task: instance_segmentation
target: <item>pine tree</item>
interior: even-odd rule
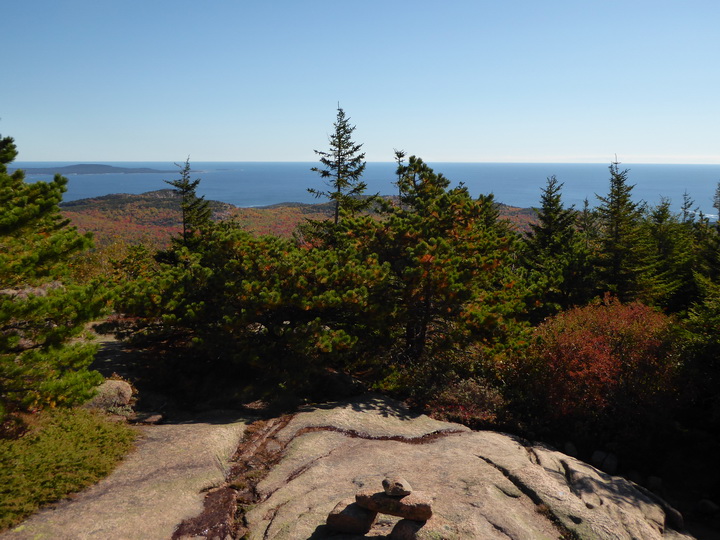
[[[352,215],[368,208],[373,203],[373,198],[362,198],[367,188],[366,183],[360,180],[366,166],[364,159],[365,155],[361,150],[363,145],[353,142],[352,134],[356,127],[351,125],[342,108],[338,108],[333,134],[329,137],[330,149],[326,151],[315,150],[323,167],[313,167],[311,170],[320,174],[321,178],[326,179],[327,190],[307,189],[317,197],[326,197],[332,201],[334,207],[333,216],[333,224],[337,225],[342,215],[347,214]]]
[[[610,188],[607,197],[597,196],[601,203],[597,210],[598,222],[600,227],[599,246],[600,250],[597,257],[598,277],[601,292],[610,292],[624,302],[636,299],[643,293],[648,263],[641,230],[642,206],[632,200],[633,185],[628,184],[628,169],[620,171],[618,162],[613,162],[610,166]]]
[[[165,182],[174,187],[176,193],[180,195],[181,199],[182,225],[182,231],[181,244],[188,247],[192,239],[199,230],[210,222],[211,214],[211,210],[209,206],[209,202],[204,200],[204,196],[198,197],[196,193],[196,189],[200,182],[200,179],[190,180],[191,170],[189,156],[184,165],[176,164],[180,169],[180,178],[172,181],[165,180]]]
[[[69,260],[75,254],[89,247],[91,242],[89,237],[80,235],[60,214],[58,205],[66,188],[67,179],[57,174],[51,182],[26,183],[21,170],[8,175],[7,165],[13,161],[17,153],[13,138],[0,138],[0,281],[0,421],[13,412],[46,406],[71,405],[88,397],[101,379],[100,375],[87,369],[94,356],[95,347],[78,341],[69,342],[83,331],[83,324],[98,314],[98,303],[91,288],[75,286],[67,280]]]
[[[716,284],[720,284],[720,183],[719,181],[713,200],[713,205],[719,215],[714,223],[706,216],[701,213],[698,219],[694,224],[695,241],[698,250],[697,273],[697,278],[703,281]],[[707,284],[702,287],[707,289]]]
[[[684,224],[690,224],[694,223],[696,214],[698,214],[698,209],[695,205],[695,201],[692,199],[686,190],[683,194],[683,202],[681,206],[681,222]]]
[[[399,200],[402,199],[403,194],[401,184],[405,161],[404,161],[406,154],[403,150],[394,149],[395,163],[396,161],[397,166],[396,170],[397,180],[395,184],[398,188],[398,194]]]
[[[684,311],[698,298],[698,288],[694,276],[696,261],[695,244],[691,222],[683,222],[689,218],[685,209],[681,215],[674,214],[670,209],[670,200],[663,198],[657,206],[648,210],[643,220],[644,236],[648,239],[649,250],[650,274],[648,296],[647,300],[672,312]],[[690,201],[686,198],[685,205]]]
[[[530,280],[535,282],[539,289],[538,306],[531,310],[534,319],[538,320],[574,305],[584,303],[588,298],[588,282],[590,278],[587,251],[584,247],[577,230],[578,213],[572,208],[565,208],[562,202],[561,192],[563,184],[559,183],[555,176],[550,176],[541,195],[541,205],[538,211],[539,223],[530,225],[531,229],[524,238],[522,256],[525,267],[530,271]]]
[[[358,334],[372,317],[373,307],[368,305],[368,284],[382,280],[384,270],[370,258],[362,257],[356,250],[299,247],[291,240],[273,236],[253,236],[232,222],[220,222],[208,227],[202,243],[194,250],[179,249],[175,264],[162,262],[148,274],[124,283],[118,306],[125,313],[140,318],[143,338],[160,350],[172,348],[173,353],[164,357],[178,374],[201,382],[211,378],[219,385],[247,383],[255,378],[272,379],[286,386],[311,383],[314,371],[331,364],[337,368],[359,342]]]
[[[357,243],[357,249],[373,257],[390,270],[390,276],[379,286],[382,291],[377,298],[385,310],[381,323],[387,340],[379,349],[388,348],[397,367],[414,371],[420,362],[427,362],[425,374],[431,378],[460,357],[470,344],[498,354],[511,341],[510,337],[517,327],[516,316],[521,309],[521,279],[510,269],[516,237],[507,224],[498,221],[496,204],[492,196],[473,199],[463,185],[449,190],[450,181],[441,174],[437,174],[419,158],[411,156],[406,165],[401,166],[398,186],[402,194],[400,206],[385,206],[384,219],[378,220],[367,217],[344,220],[342,230]]]

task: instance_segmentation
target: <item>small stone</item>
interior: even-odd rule
[[[601,469],[611,475],[615,475],[617,473],[618,465],[618,459],[616,455],[612,453],[608,453],[602,463]]]
[[[720,511],[720,507],[712,501],[708,499],[702,499],[697,504],[697,508],[698,512],[702,514],[711,516],[716,514]]]
[[[360,506],[351,498],[346,498],[337,504],[329,514],[327,520],[327,526],[337,532],[351,534],[365,534],[369,532],[375,522],[378,512],[369,510]]]
[[[418,532],[422,529],[426,522],[424,521],[417,521],[406,519],[402,519],[396,523],[389,536],[390,540],[417,540],[418,536]]]
[[[393,476],[388,476],[382,481],[382,485],[386,494],[390,496],[401,497],[407,496],[412,492],[412,488],[407,480],[400,476],[392,475]]]
[[[681,531],[684,530],[684,520],[683,516],[679,511],[673,508],[668,505],[666,505],[662,508],[665,512],[665,521],[666,525],[677,531]]]
[[[578,457],[578,452],[577,448],[575,444],[569,441],[567,441],[564,445],[564,453],[569,456],[574,457]]]
[[[432,516],[432,499],[427,495],[421,492],[416,491],[404,497],[399,498],[390,496],[382,492],[375,493],[371,490],[362,490],[356,494],[356,502],[361,506],[369,510],[417,521],[424,521],[428,519]]]

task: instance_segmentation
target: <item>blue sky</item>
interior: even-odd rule
[[[506,162],[608,162],[616,156],[625,163],[720,163],[720,2],[688,0],[457,1],[227,0],[23,0],[3,3],[1,21],[0,134],[14,136],[23,161],[182,161],[189,155],[193,161],[315,161],[314,149],[326,149],[338,101],[357,127],[353,138],[364,145],[367,161],[391,161],[396,147],[429,161]]]

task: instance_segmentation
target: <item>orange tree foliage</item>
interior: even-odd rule
[[[558,426],[563,424],[570,429],[581,427],[580,432],[599,432],[605,429],[614,429],[662,413],[663,399],[668,397],[673,388],[676,363],[671,348],[673,322],[669,317],[639,302],[624,304],[607,297],[604,302],[565,311],[541,324],[536,330],[536,341],[533,347],[533,371],[529,374],[535,397],[545,404],[545,416]]]

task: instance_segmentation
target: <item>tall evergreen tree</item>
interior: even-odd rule
[[[650,252],[648,253],[651,273],[649,281],[648,300],[673,312],[686,310],[697,299],[698,291],[694,276],[696,259],[693,233],[691,222],[683,222],[688,216],[674,214],[670,209],[670,201],[663,198],[657,206],[648,210],[643,220],[644,235],[649,241]]]
[[[361,151],[363,145],[355,143],[352,139],[352,134],[355,129],[349,122],[343,109],[338,107],[336,120],[334,124],[334,132],[329,136],[330,149],[326,151],[314,150],[319,157],[323,167],[313,167],[311,170],[320,174],[321,178],[326,179],[327,190],[307,189],[317,197],[326,197],[332,201],[334,207],[333,222],[337,226],[342,214],[346,213],[351,215],[368,208],[373,203],[372,198],[362,198],[368,186],[360,179],[366,167],[365,158],[365,153]]]
[[[400,200],[403,195],[401,184],[402,178],[402,174],[404,169],[406,153],[402,150],[394,149],[395,163],[396,161],[397,166],[396,170],[397,180],[395,184],[398,188],[398,196]]]
[[[698,213],[698,209],[695,205],[695,201],[692,199],[686,190],[683,194],[683,201],[681,207],[681,222],[684,224],[691,224],[695,222],[695,217]]]
[[[584,303],[588,298],[588,285],[590,270],[588,262],[588,251],[580,240],[576,225],[578,212],[563,205],[561,192],[563,184],[558,182],[556,176],[550,176],[541,195],[541,205],[538,211],[538,223],[530,225],[531,229],[523,240],[522,260],[530,273],[530,279],[537,284],[539,296],[536,308],[532,310],[534,319],[541,319],[571,306]]]
[[[201,180],[199,178],[191,181],[191,170],[189,156],[183,165],[176,164],[180,169],[180,178],[172,181],[165,180],[166,183],[174,187],[174,191],[181,196],[182,229],[181,244],[188,247],[194,235],[204,226],[210,222],[211,214],[211,210],[209,206],[209,202],[202,197],[197,196],[196,190]]]
[[[88,397],[101,378],[99,374],[88,370],[96,348],[80,341],[70,341],[84,330],[82,324],[98,314],[98,303],[91,288],[75,286],[67,281],[69,258],[90,246],[90,238],[79,234],[60,214],[58,206],[66,189],[67,179],[57,174],[51,182],[25,183],[22,170],[8,175],[7,165],[13,161],[17,153],[13,138],[0,138],[0,268],[0,422],[10,413],[44,406],[71,405]]]
[[[538,211],[539,224],[530,224],[531,231],[527,234],[526,244],[553,257],[558,257],[563,253],[574,234],[576,213],[573,208],[565,208],[562,202],[562,185],[554,175],[547,178],[546,185],[541,194],[541,205]]]
[[[713,205],[719,214],[715,222],[711,222],[708,216],[700,214],[699,218],[694,224],[695,239],[698,251],[697,276],[698,280],[709,281],[711,283],[720,284],[720,183],[719,181],[713,200]]]
[[[628,183],[628,170],[620,170],[618,161],[610,164],[610,187],[607,197],[597,196],[601,204],[597,209],[598,222],[600,227],[599,249],[597,261],[600,292],[610,292],[624,302],[638,298],[644,289],[648,262],[646,257],[641,228],[642,206],[632,200],[632,191],[635,186]]]

